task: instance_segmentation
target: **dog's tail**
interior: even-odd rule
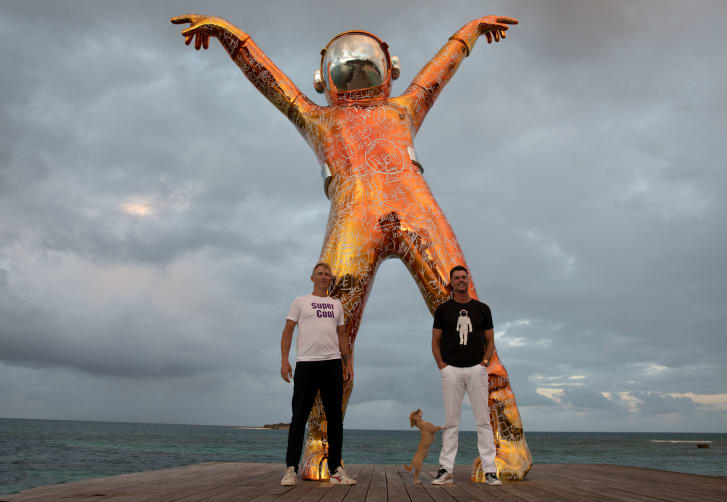
[[[410,466],[412,465],[404,465],[404,467],[407,471],[411,472],[412,467]]]

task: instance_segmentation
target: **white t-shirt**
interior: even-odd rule
[[[344,314],[342,306],[339,300],[329,297],[321,297],[311,294],[299,297],[292,302],[287,319],[297,322],[298,328],[296,361],[319,361],[337,359],[341,357],[338,340],[337,327],[344,325]]]

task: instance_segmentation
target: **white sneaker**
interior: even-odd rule
[[[453,475],[444,468],[445,467],[440,466],[440,468],[437,474],[433,480],[432,478],[431,484],[436,485],[450,484],[454,482]]]
[[[486,473],[486,482],[488,485],[495,486],[500,486],[503,484],[499,479],[496,473]]]
[[[292,486],[296,485],[297,481],[297,475],[294,466],[289,466],[286,470],[283,478],[281,481],[281,486]]]
[[[347,474],[343,468],[339,466],[334,474],[330,476],[329,483],[336,485],[353,485],[357,484],[357,481],[349,476]]]

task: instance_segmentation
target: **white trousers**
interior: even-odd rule
[[[495,461],[496,452],[488,405],[488,374],[486,366],[478,365],[466,368],[461,368],[448,365],[440,370],[442,380],[443,396],[446,420],[443,428],[442,447],[439,459],[439,464],[450,472],[454,472],[454,467],[458,446],[458,436],[462,405],[465,390],[469,396],[477,428],[477,435],[478,449],[484,473],[496,472]]]

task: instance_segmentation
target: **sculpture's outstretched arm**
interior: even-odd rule
[[[273,63],[257,45],[250,36],[223,18],[193,14],[171,17],[171,22],[175,24],[191,24],[181,32],[186,38],[186,45],[192,44],[193,39],[196,50],[209,47],[209,36],[217,37],[235,63],[256,88],[299,128],[305,123],[301,116],[318,107],[308,97],[304,95],[286,75]]]
[[[480,35],[485,34],[489,43],[505,38],[505,33],[511,24],[519,24],[515,18],[500,16],[486,16],[467,23],[463,27],[450,37],[447,42],[439,51],[420,71],[403,94],[395,100],[402,102],[410,111],[414,123],[415,131],[418,131],[427,113],[434,103],[442,89],[452,77],[465,57],[469,55]]]

